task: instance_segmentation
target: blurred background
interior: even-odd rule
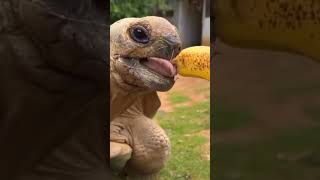
[[[219,35],[215,43],[218,54],[214,55],[213,74],[213,111],[211,116],[213,125],[212,142],[212,157],[213,179],[224,180],[320,180],[320,63],[310,58],[292,53],[268,50],[263,50],[256,48],[240,48],[236,46],[230,46],[220,40]],[[290,7],[290,3],[297,2],[302,8],[311,7],[304,1],[296,1],[285,0],[281,1],[262,1],[265,2],[283,2],[282,7]],[[234,9],[241,6],[245,1],[222,0],[219,2],[230,2]],[[245,0],[257,7],[264,6],[261,1]],[[234,14],[240,14],[250,8],[244,7]],[[239,25],[247,16],[239,17]],[[268,9],[273,12],[271,4]],[[309,0],[312,5],[316,2]],[[297,38],[292,35],[292,39]],[[276,36],[272,38],[280,38]]]
[[[162,105],[155,118],[166,132],[170,138],[172,148],[171,157],[165,168],[161,172],[160,180],[209,180],[210,178],[210,82],[202,79],[187,78],[179,77],[174,86],[169,92],[157,93],[160,97]],[[183,48],[194,46],[210,44],[210,0],[110,0],[111,19],[111,23],[123,18],[128,17],[160,16],[167,19],[176,26],[182,39]]]
[[[214,77],[213,130],[213,164],[215,179],[226,180],[320,180],[320,174],[320,63],[302,56],[286,53],[262,50],[244,49],[231,47],[218,40],[216,44],[216,49],[220,54],[215,57],[214,72]]]

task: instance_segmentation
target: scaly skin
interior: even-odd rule
[[[111,122],[111,132],[110,137],[111,141],[127,144],[132,148],[132,155],[131,157],[125,166],[125,171],[130,175],[130,179],[139,179],[143,178],[152,177],[156,175],[162,168],[169,157],[170,151],[170,144],[169,139],[165,133],[159,125],[149,118],[142,114],[131,112],[129,110],[124,113],[118,118]]]
[[[174,85],[174,77],[167,78],[155,73],[146,66],[142,65],[138,59],[148,57],[157,57],[167,59],[173,58],[179,53],[181,44],[179,36],[175,27],[163,18],[157,17],[145,17],[143,18],[131,18],[123,19],[111,25],[110,32],[110,79],[111,91],[110,95],[111,101],[110,134],[110,138],[112,145],[110,151],[111,167],[117,171],[128,176],[127,178],[140,180],[147,179],[155,179],[169,157],[170,151],[170,143],[168,138],[163,129],[152,119],[160,106],[160,102],[156,92],[169,90]],[[129,36],[130,29],[138,26],[143,26],[147,28],[149,32],[150,43],[145,44],[138,43]]]
[[[312,0],[256,0],[217,0],[215,3],[215,8],[214,10],[216,18],[215,27],[218,37],[227,43],[239,47],[260,48],[287,51],[304,55],[312,58],[317,61],[320,61],[320,53],[319,49],[320,39],[320,1]]]

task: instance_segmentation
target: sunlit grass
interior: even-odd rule
[[[170,138],[172,148],[171,153],[171,157],[165,168],[162,170],[160,180],[172,180],[176,179],[185,180],[189,179],[196,180],[210,180],[210,161],[202,157],[201,147],[210,140],[198,133],[204,130],[210,129],[210,105],[209,101],[198,103],[191,106],[186,106],[176,107],[173,112],[166,113],[161,111],[158,113],[156,118],[160,124],[166,131]],[[180,94],[172,94],[170,99],[173,104],[182,102],[181,99],[188,101]]]
[[[182,103],[190,101],[190,98],[182,93],[178,92],[172,92],[169,94],[169,98],[171,99],[169,99],[172,104],[175,104]]]

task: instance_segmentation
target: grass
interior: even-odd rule
[[[187,96],[179,92],[172,92],[169,94],[170,96],[169,98],[171,103],[175,104],[182,103],[190,101],[190,98]]]
[[[278,180],[302,180],[315,180],[320,179],[320,143],[319,139],[320,135],[320,127],[298,130],[291,130],[271,139],[262,140],[258,142],[231,144],[218,143],[214,145],[214,154],[216,155],[214,158],[214,179],[225,180],[271,180],[269,179]]]
[[[166,131],[171,141],[172,150],[171,151],[171,157],[165,168],[161,171],[160,178],[162,180],[190,180],[188,179],[197,180],[210,180],[210,161],[202,157],[202,152],[201,147],[210,141],[206,138],[198,133],[202,131],[210,128],[210,122],[209,118],[210,114],[210,105],[209,101],[199,103],[188,106],[174,106],[176,107],[173,112],[165,112],[159,111],[156,118],[160,124]],[[170,94],[170,100],[172,104],[177,104],[189,101],[187,97],[177,92]]]

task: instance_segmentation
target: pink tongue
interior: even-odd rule
[[[156,72],[166,77],[174,77],[177,73],[176,68],[167,60],[159,58],[153,57],[151,57],[146,61],[142,63],[145,65]]]

